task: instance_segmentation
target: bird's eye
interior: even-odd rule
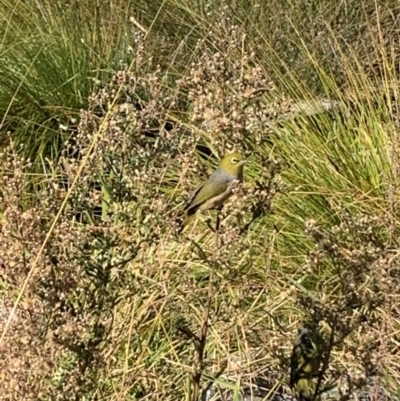
[[[231,160],[232,164],[234,164],[238,163],[238,159],[235,157],[234,156]]]

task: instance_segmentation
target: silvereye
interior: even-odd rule
[[[243,181],[243,169],[246,161],[241,154],[235,152],[226,155],[221,161],[218,168],[210,176],[207,181],[200,185],[190,196],[184,210],[186,214],[186,220],[198,210],[206,210],[216,208],[221,205],[231,196],[232,192],[229,185],[235,180]]]
[[[312,378],[318,377],[320,365],[322,361],[322,354],[323,340],[319,332],[318,328],[310,324],[306,325],[302,325],[299,327],[297,336],[292,351],[291,362],[290,385],[295,391],[298,400],[310,400],[312,397]]]

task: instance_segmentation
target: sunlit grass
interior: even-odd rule
[[[388,339],[398,331],[397,291],[389,292],[381,309],[371,306],[374,299],[384,293],[375,274],[394,275],[387,288],[394,290],[398,226],[398,79],[395,68],[397,54],[386,41],[391,19],[389,2],[380,10],[371,1],[360,10],[359,1],[346,2],[346,10],[327,2],[245,2],[233,7],[177,0],[110,4],[73,2],[61,6],[50,2],[1,2],[5,24],[0,29],[0,95],[1,135],[10,130],[15,150],[34,161],[34,172],[17,164],[2,165],[1,211],[4,222],[2,244],[6,262],[2,295],[4,304],[14,299],[65,196],[70,197],[40,262],[43,269],[32,279],[32,292],[22,295],[23,304],[32,314],[32,332],[15,332],[14,342],[37,335],[31,347],[35,356],[40,355],[42,327],[57,334],[46,342],[47,357],[55,363],[33,373],[39,390],[90,399],[193,399],[197,369],[201,370],[201,385],[210,380],[232,389],[235,398],[240,385],[214,375],[226,364],[234,366],[239,354],[247,356],[249,370],[254,365],[276,373],[273,386],[287,389],[288,361],[298,321],[348,301],[339,318],[354,323],[353,333],[334,348],[331,363],[340,374],[359,369],[364,361],[354,350],[368,341],[368,327],[356,321],[363,313],[374,335],[379,336],[379,327],[373,326],[372,313]],[[245,184],[250,188],[261,181],[263,191],[273,190],[272,203],[241,237],[223,231],[220,249],[206,221],[216,213],[197,216],[181,237],[175,237],[172,214],[177,215],[183,202],[181,192],[194,188],[216,165],[218,156],[232,147],[239,147],[249,159],[245,172]],[[343,275],[350,281],[369,275],[379,283],[361,280],[360,289],[371,293],[371,304],[353,307]],[[73,143],[57,164],[72,132],[84,155],[93,143],[94,158],[72,160]],[[196,340],[204,327],[206,311],[211,313],[204,353],[200,358]],[[398,380],[393,349],[385,343],[384,356],[388,373]],[[130,66],[129,84],[122,79],[124,72],[109,85],[111,73],[121,70],[120,60]],[[135,107],[110,112],[109,105],[115,100],[118,84],[124,89],[116,98],[118,105],[127,103]],[[368,223],[378,245],[361,244]],[[103,135],[95,135],[108,110]],[[82,175],[74,188],[68,192],[78,170]],[[39,306],[35,309],[27,302],[31,296]],[[256,348],[261,354],[255,363],[252,354]],[[268,189],[269,178],[280,183]],[[165,122],[174,127],[170,138]],[[249,102],[254,89],[261,94]],[[345,276],[356,271],[359,277]],[[220,260],[213,259],[221,251]]]

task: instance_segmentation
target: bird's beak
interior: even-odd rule
[[[247,160],[244,159],[244,160],[239,161],[238,165],[239,163],[239,166],[241,166],[247,163]]]

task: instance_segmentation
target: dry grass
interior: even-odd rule
[[[91,96],[88,109],[82,111],[76,135],[71,136],[58,162],[44,162],[45,172],[32,187],[29,175],[31,162],[20,157],[12,146],[1,154],[0,299],[3,325],[1,348],[1,398],[5,400],[105,400],[197,400],[211,380],[228,387],[226,372],[236,375],[233,393],[254,375],[263,377],[272,394],[287,394],[288,364],[293,340],[299,321],[308,318],[320,325],[326,342],[324,374],[318,389],[343,399],[377,379],[391,395],[398,390],[399,270],[397,193],[398,149],[397,117],[388,103],[379,103],[381,114],[363,96],[362,85],[349,73],[349,97],[338,88],[336,94],[343,108],[328,115],[292,116],[298,98],[289,98],[254,60],[240,29],[224,19],[226,37],[213,52],[204,41],[198,43],[195,53],[200,55],[173,86],[168,84],[171,75],[147,57],[141,35],[133,63],[117,73],[108,85]],[[245,181],[218,216],[222,223],[215,234],[216,213],[197,217],[181,236],[178,231],[183,199],[217,163],[217,157],[236,148],[250,158]]]

